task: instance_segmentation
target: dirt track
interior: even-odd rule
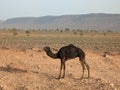
[[[66,75],[65,79],[60,79],[62,80],[55,79],[58,77],[60,65],[60,61],[49,58],[43,51],[39,52],[28,50],[25,52],[12,50],[8,50],[0,49],[0,90],[120,90],[120,55],[112,56],[105,58],[100,55],[103,53],[96,53],[88,51],[86,51],[86,59],[88,63],[90,66],[91,73],[91,77],[88,79],[84,78],[84,79],[80,81],[79,79],[82,73],[82,69],[78,59],[77,58],[66,62]],[[85,74],[85,78],[87,75],[87,71]]]

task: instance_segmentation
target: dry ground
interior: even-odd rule
[[[67,61],[66,64],[66,75],[65,79],[58,80],[57,78],[59,73],[60,62],[61,61],[52,59],[46,55],[44,51],[39,52],[35,51],[28,50],[24,52],[22,51],[14,50],[10,50],[0,49],[0,90],[120,90],[120,55],[116,55],[112,56],[106,58],[101,56],[103,54],[101,53],[97,53],[89,51],[85,51],[86,53],[86,59],[89,65],[90,65],[91,73],[91,77],[88,79],[85,78],[82,80],[79,79],[82,73],[82,69],[80,64],[78,58],[71,60]],[[87,77],[87,73],[85,73],[85,77]]]

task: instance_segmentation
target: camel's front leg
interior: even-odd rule
[[[61,77],[62,65],[63,67],[62,62],[61,60],[61,64],[59,74],[58,79],[62,78]]]
[[[63,74],[62,78],[66,77],[65,76],[65,68],[66,70],[65,61],[63,64],[64,68],[63,66]]]

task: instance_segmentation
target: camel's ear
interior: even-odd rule
[[[42,49],[46,51],[46,47],[45,47]]]
[[[45,51],[49,51],[50,49],[50,47],[45,47],[43,48]]]

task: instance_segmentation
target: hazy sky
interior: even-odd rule
[[[32,17],[36,17],[50,15],[58,15],[56,16],[60,15],[73,14],[79,14],[96,13],[116,13],[120,14],[120,0],[0,0],[0,20],[4,20],[9,18],[18,17],[25,17],[29,16]]]

